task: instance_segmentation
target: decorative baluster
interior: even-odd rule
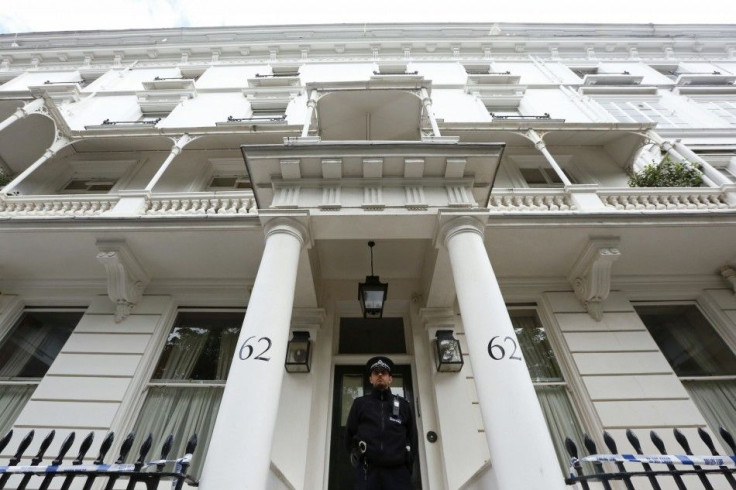
[[[72,462],[72,466],[78,466],[82,464],[84,457],[91,446],[93,442],[94,436],[93,432],[90,432],[85,438],[80,445],[79,451],[77,456]],[[63,483],[60,490],[68,490],[73,480],[78,474],[68,474],[65,478]]]
[[[631,429],[627,429],[626,434],[627,439],[635,450],[636,454],[641,455],[643,454],[641,447],[640,442],[638,438]],[[653,490],[662,490],[655,476],[651,474],[651,466],[647,463],[642,463],[643,470],[648,473],[648,478],[652,486]]]
[[[110,431],[101,444],[99,451],[98,458],[92,463],[95,465],[102,465],[105,457],[111,446],[114,440],[114,433]],[[91,474],[93,475],[88,475],[82,490],[90,490],[95,480],[97,475]]]
[[[665,446],[661,438],[657,435],[655,431],[650,431],[650,437],[652,441],[655,446],[663,455],[667,454]],[[676,473],[676,467],[672,464],[667,464],[668,469],[673,472],[672,476],[679,490],[688,490],[684,484],[680,475]]]
[[[698,428],[698,433],[701,439],[705,444],[714,456],[719,456],[712,439],[710,435],[706,431],[701,428]],[[736,480],[726,466],[719,466],[724,476],[731,486],[731,488],[736,490]]]
[[[73,444],[75,439],[75,432],[71,432],[63,442],[60,448],[59,452],[57,456],[51,463],[51,465],[56,466],[60,465],[69,450]],[[48,473],[44,478],[44,479],[39,487],[39,490],[47,490],[51,483],[54,477],[55,473]]]
[[[568,453],[571,458],[571,463],[577,474],[580,480],[574,478],[574,475],[570,474],[570,479],[574,482],[580,481],[579,482],[584,490],[589,490],[589,486],[587,481],[585,478],[584,471],[582,466],[578,459],[578,452],[576,444],[569,438],[565,438],[565,447]]]
[[[35,434],[35,433],[32,429],[20,443],[17,450],[15,454],[9,461],[7,466],[16,466],[22,458],[25,451],[31,443]],[[4,488],[5,485],[10,476],[10,473],[4,473],[0,478],[0,489]],[[8,433],[12,435],[12,431]]]
[[[622,476],[621,478],[625,485],[627,490],[634,490],[631,480],[626,474],[627,472],[625,467],[622,462],[616,462],[617,469]],[[610,453],[614,454],[618,454],[617,446],[614,439],[610,435],[609,433],[604,431],[603,436],[604,441]]]

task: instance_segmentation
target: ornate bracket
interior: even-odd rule
[[[724,265],[721,269],[721,274],[724,279],[729,282],[736,296],[736,267],[729,265]]]
[[[107,286],[109,299],[116,305],[115,320],[118,324],[130,315],[132,309],[139,301],[145,288],[150,280],[146,272],[126,245],[124,241],[108,241],[98,240],[97,245],[98,250],[97,259],[105,268],[107,275]]]
[[[614,262],[619,259],[621,254],[618,248],[619,238],[591,238],[589,242],[578,258],[568,278],[572,285],[576,295],[593,319],[600,322],[603,312],[603,303],[609,295],[611,278],[611,268]]]

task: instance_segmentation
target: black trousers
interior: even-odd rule
[[[356,468],[355,479],[355,490],[412,490],[410,470],[405,466],[400,466],[388,468],[376,467],[372,467],[364,468],[361,464]]]

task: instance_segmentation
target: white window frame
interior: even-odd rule
[[[556,179],[561,180],[547,160],[541,155],[509,155],[504,160],[504,167],[513,187],[516,188],[538,188],[545,189],[564,188],[565,184],[562,181],[558,182],[554,182],[553,175]],[[567,177],[574,184],[583,183],[597,183],[597,181],[577,166],[571,163],[572,156],[566,155],[554,155],[555,160],[561,168]],[[523,176],[521,169],[536,169],[540,171],[546,182],[543,184],[529,184]]]
[[[633,95],[625,97],[595,97],[594,100],[616,121],[628,123],[654,122],[661,128],[680,128],[689,127],[689,124],[681,118],[674,109],[668,109],[661,104],[661,100],[657,97],[638,97]],[[636,117],[632,116],[633,113]]]
[[[86,311],[86,307],[62,308],[44,307],[24,306],[19,303],[15,309],[9,313],[2,325],[0,325],[0,346],[4,345],[14,331],[22,317],[27,312],[45,313],[46,312],[74,312],[81,313],[79,321]],[[45,376],[41,377],[9,377],[0,378],[0,387],[9,386],[34,386],[33,393]],[[31,393],[29,400],[34,395]],[[0,436],[4,435],[3,432]],[[57,356],[61,353],[60,351]]]

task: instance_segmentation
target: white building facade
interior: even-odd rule
[[[563,488],[566,461],[561,439],[589,433],[601,448],[606,430],[624,447],[629,427],[640,435],[645,452],[657,453],[646,434],[655,429],[676,453],[672,427],[689,435],[695,454],[708,452],[694,433],[736,424],[736,26],[470,24],[462,25],[408,25],[199,28],[0,36],[0,249],[0,432],[58,431],[52,453],[64,434],[94,432],[97,446],[106,433],[153,432],[156,444],[173,432],[179,454],[191,432],[201,438],[192,469],[201,489],[351,489],[351,471],[342,441],[349,404],[367,389],[363,364],[375,354],[390,355],[397,365],[393,388],[409,400],[417,416],[420,457],[414,472],[415,487],[430,490]],[[628,175],[663,160],[699,166],[703,183],[698,187],[629,188]],[[356,296],[371,267],[390,288],[381,319],[364,319]],[[460,342],[464,363],[457,373],[438,370],[437,334],[448,331]],[[288,342],[309,333],[309,372],[287,372]],[[12,456],[19,437],[0,456]]]

